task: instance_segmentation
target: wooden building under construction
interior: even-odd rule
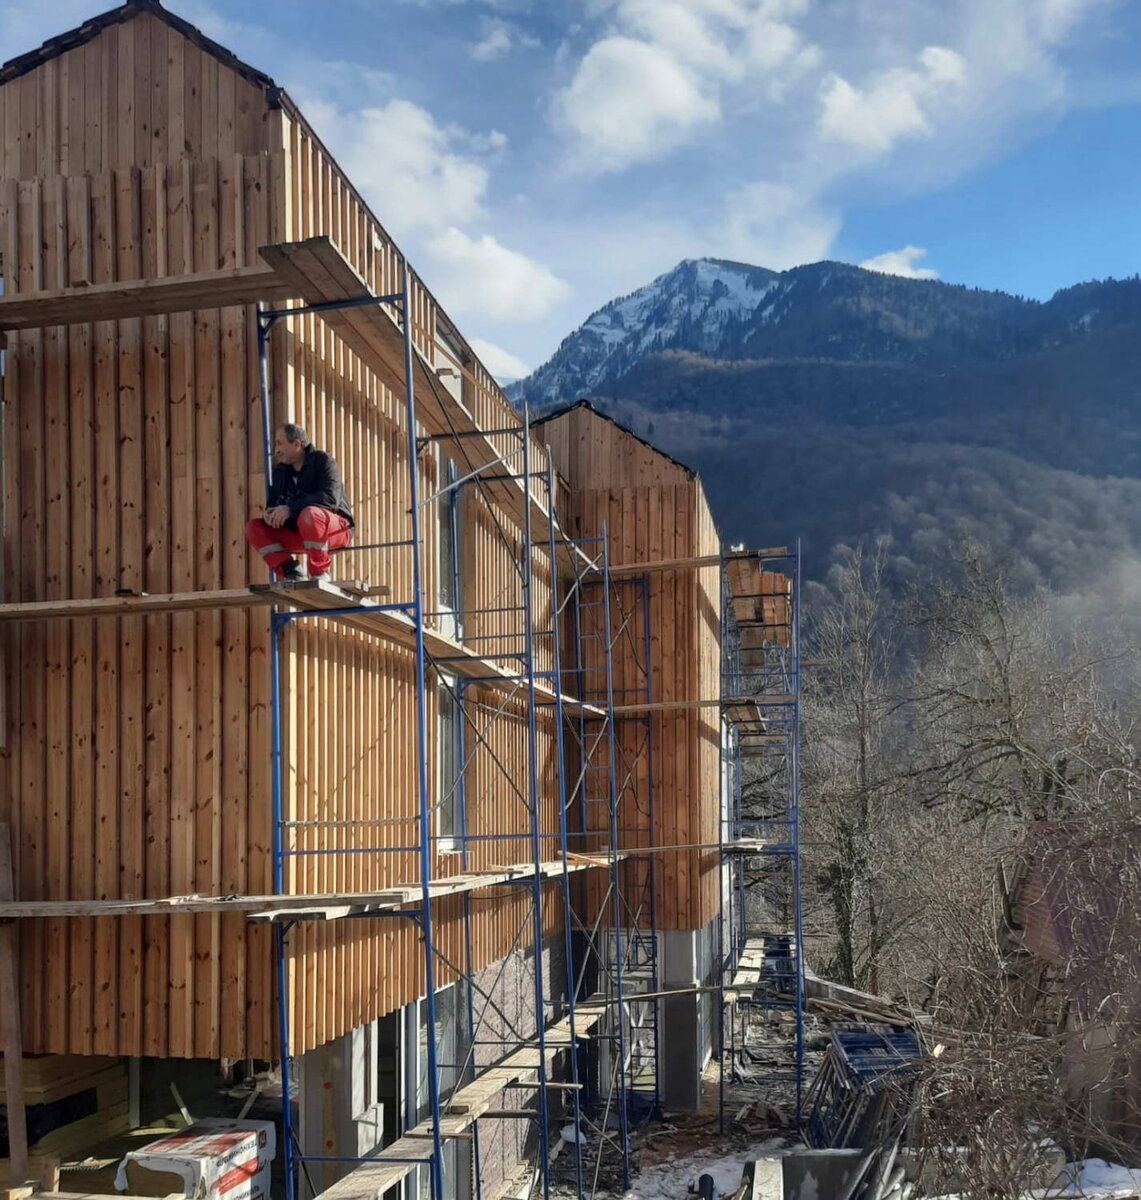
[[[10,836],[12,943],[0,967],[17,984],[20,1019],[3,1024],[8,1103],[20,1085],[19,1052],[32,1074],[83,1058],[128,1062],[131,1085],[102,1131],[160,1115],[145,1102],[171,1060],[282,1062],[297,1091],[299,1151],[284,1137],[291,1174],[298,1154],[347,1160],[386,1147],[388,1162],[313,1164],[306,1187],[373,1196],[418,1173],[442,1195],[494,1194],[523,1154],[549,1150],[543,1126],[599,1088],[634,1092],[626,1041],[641,1047],[640,1084],[658,1101],[692,1104],[711,1039],[712,1007],[693,992],[670,997],[671,1055],[657,1043],[658,991],[704,983],[714,972],[721,878],[720,543],[697,478],[587,407],[573,408],[532,429],[516,412],[284,91],[152,0],[133,0],[0,67],[0,253],[2,260],[4,539],[0,817]],[[356,507],[355,543],[333,569],[339,584],[273,585],[243,536],[265,499],[268,435],[288,419],[339,460]],[[647,1020],[634,1021],[610,982],[624,964]],[[631,644],[622,613],[645,633]]]

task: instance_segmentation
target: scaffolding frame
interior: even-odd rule
[[[364,333],[401,350],[410,537],[369,546],[409,554],[412,595],[383,602],[320,585],[269,585],[240,591],[1,605],[0,619],[39,620],[269,605],[274,895],[258,897],[8,904],[4,916],[120,915],[129,912],[239,911],[273,926],[287,1193],[292,1200],[308,1163],[332,1162],[397,1173],[386,1186],[426,1169],[434,1200],[445,1200],[445,1144],[471,1131],[476,1196],[480,1198],[479,1121],[484,1114],[537,1121],[543,1200],[550,1198],[550,1119],[555,1091],[569,1092],[578,1197],[596,1194],[599,1171],[586,1183],[580,1129],[592,1124],[603,1150],[612,1144],[606,1126],[616,1117],[624,1181],[630,1183],[630,1125],[659,1112],[658,978],[655,852],[707,846],[654,846],[653,712],[717,704],[731,721],[769,722],[760,712],[777,711],[796,764],[799,625],[792,616],[794,670],[777,691],[743,694],[739,678],[718,698],[658,702],[652,688],[648,573],[735,561],[738,554],[611,567],[606,526],[592,539],[575,540],[559,529],[555,513],[556,481],[551,455],[536,463],[528,410],[519,425],[483,430],[458,406],[470,428],[451,421],[441,384],[415,344],[410,268],[401,258],[401,289],[384,295],[357,292],[282,308],[257,307],[258,361],[267,489],[272,473],[273,406],[268,350],[271,332],[280,321],[311,314],[324,317],[353,350],[366,345],[353,310],[381,309],[384,329]],[[284,657],[293,626],[313,619],[343,623],[408,647],[415,658],[416,812],[398,819],[420,833],[410,845],[325,850],[327,854],[418,852],[419,880],[380,892],[295,894],[287,886],[298,828],[324,823],[295,821],[285,812]],[[427,1035],[427,1119],[398,1139],[402,1150],[381,1147],[366,1157],[302,1156],[292,1118],[289,983],[290,934],[302,921],[345,918],[410,920],[422,933]],[[466,776],[465,731],[486,746],[486,735],[470,720],[465,694],[477,684],[507,697],[488,718],[501,719],[511,698],[526,700],[528,828],[499,838],[526,846],[520,862],[492,876],[432,876],[433,815],[439,804],[429,778],[428,688],[448,676],[459,716],[461,813]],[[478,490],[490,507],[507,493],[523,549],[517,560],[520,604],[484,611],[517,614],[517,650],[483,656],[441,633],[425,595],[424,509],[446,497],[453,507],[463,488]],[[471,934],[472,892],[522,888],[531,901],[514,943],[530,923],[534,954],[534,1033],[492,1041],[514,1051],[475,1074],[475,1045],[493,1000],[477,985]],[[440,1063],[435,980],[439,962],[465,982],[467,1045],[463,1064]],[[544,829],[540,819],[538,709],[553,708],[558,829]],[[566,1015],[546,1023],[557,996],[543,965],[543,905],[562,910]],[[288,253],[298,246],[321,267],[332,243],[316,238],[309,243],[265,248],[265,295],[307,294],[289,273]],[[450,962],[434,938],[433,901],[443,895],[463,896],[464,963]],[[420,451],[432,443],[446,443],[466,468],[434,490],[422,488]],[[572,903],[572,881],[605,871],[606,895],[588,924],[585,905]],[[638,795],[618,730],[645,730],[632,757],[647,756],[647,790]],[[489,1098],[511,1087],[535,1093],[531,1112],[492,1112]],[[537,627],[536,564],[550,569],[549,629]],[[442,413],[451,429],[421,435],[416,406],[425,386],[437,427]],[[469,437],[515,441],[473,462],[464,448]],[[618,647],[633,647],[630,685],[615,686],[614,661]],[[189,276],[164,299],[165,311],[182,311],[191,292]],[[739,952],[730,904],[728,946],[722,945],[722,967]],[[803,987],[797,983],[798,1071],[802,1057]],[[548,639],[550,667],[539,667],[535,649]],[[569,1080],[555,1079],[557,1056],[566,1053]],[[115,314],[128,318],[134,300],[124,292]],[[796,878],[798,980],[803,975]],[[401,409],[387,360],[381,373]],[[441,1069],[457,1071],[452,1087],[441,1087]],[[731,862],[723,820],[717,846]],[[789,558],[787,551],[758,551],[750,557]],[[791,798],[794,870],[797,796]],[[87,303],[80,288],[60,305]],[[457,1098],[483,1096],[455,1113]],[[550,880],[557,883],[556,899],[544,899]],[[497,533],[510,548],[511,540],[497,519]],[[461,830],[464,868],[470,841]],[[794,598],[800,592],[797,550]]]
[[[620,1146],[624,1181],[629,1185],[630,1068],[626,1048],[629,1024],[623,967],[632,960],[630,947],[643,946],[648,933],[641,929],[623,939],[623,931],[642,916],[646,906],[630,904],[622,880],[625,855],[618,847],[621,791],[616,765],[613,666],[614,642],[626,633],[625,622],[612,633],[611,604],[615,588],[609,577],[609,548],[605,527],[598,538],[575,541],[558,532],[555,519],[555,474],[549,450],[544,469],[534,467],[529,413],[525,408],[521,425],[487,432],[520,439],[519,449],[475,469],[463,453],[465,431],[418,437],[414,370],[415,354],[413,322],[404,316],[410,311],[409,271],[404,260],[402,292],[272,310],[258,306],[258,343],[267,489],[272,473],[273,408],[268,365],[269,334],[279,320],[371,304],[387,306],[396,315],[404,343],[404,418],[406,422],[410,537],[380,546],[387,548],[404,547],[411,551],[412,598],[369,607],[406,616],[414,631],[418,812],[409,819],[420,854],[420,898],[417,906],[366,914],[397,916],[414,921],[420,929],[424,960],[427,1039],[430,1156],[405,1159],[380,1149],[360,1159],[302,1155],[292,1118],[288,989],[289,933],[294,924],[287,916],[277,922],[274,941],[278,987],[278,1019],[283,1081],[283,1142],[288,1200],[295,1200],[299,1170],[318,1162],[398,1165],[406,1176],[427,1165],[434,1200],[445,1198],[444,1152],[450,1133],[445,1118],[449,1100],[440,1084],[440,1064],[435,981],[436,959],[444,960],[465,985],[468,1048],[458,1072],[456,1088],[472,1072],[479,1031],[493,999],[474,982],[469,891],[464,892],[465,969],[446,959],[434,941],[432,915],[432,818],[436,806],[428,776],[429,736],[426,689],[446,681],[449,659],[432,655],[424,639],[429,617],[440,615],[426,605],[422,509],[445,498],[453,507],[462,487],[483,489],[488,481],[516,480],[524,487],[522,550],[518,563],[521,604],[494,610],[455,609],[456,621],[490,612],[518,612],[522,627],[515,633],[492,635],[519,641],[519,652],[488,656],[515,661],[514,673],[502,667],[483,676],[455,678],[454,694],[461,727],[458,777],[451,786],[464,790],[470,755],[464,752],[463,726],[473,727],[463,697],[472,684],[503,688],[507,697],[491,718],[501,717],[508,702],[522,690],[526,700],[529,829],[523,833],[498,835],[498,840],[529,843],[533,870],[526,878],[486,886],[518,886],[529,890],[534,968],[535,1047],[538,1051],[535,1118],[537,1122],[542,1195],[550,1196],[550,1079],[545,1013],[552,998],[543,967],[543,886],[552,878],[559,878],[565,954],[568,1038],[556,1044],[569,1050],[571,1113],[575,1132],[592,1123],[588,1114],[592,1102],[603,1107],[599,1133],[603,1135],[612,1107],[617,1109],[621,1131]],[[275,891],[285,893],[288,839],[302,822],[286,820],[284,801],[282,646],[288,629],[294,622],[315,616],[334,619],[359,614],[359,608],[275,612],[271,619],[272,733]],[[542,683],[554,709],[559,827],[555,834],[541,828],[537,717]],[[578,867],[596,867],[603,858],[611,876],[603,906],[591,930],[583,923],[571,902],[572,854]],[[422,499],[419,450],[433,442],[454,444],[468,469]],[[587,1105],[580,1099],[589,1041],[614,1045],[605,1087],[586,1088]],[[550,629],[536,629],[535,562],[544,553],[551,577]],[[584,589],[595,583],[601,592],[605,616],[602,635],[583,632]],[[597,1002],[600,995],[604,1003],[603,1032],[591,1039],[577,1026],[576,1007]],[[584,666],[583,639],[602,637],[602,681],[592,688],[586,684],[591,671]],[[606,842],[602,847],[586,845],[596,831],[586,829],[586,812],[592,801],[607,805]],[[581,1136],[575,1136],[573,1148],[578,1196],[593,1196],[598,1187],[598,1169],[588,1188],[585,1183]],[[570,609],[575,668],[563,669],[561,625]],[[582,812],[582,853],[573,855],[568,812],[576,803]],[[544,873],[543,842],[557,840],[562,877]],[[481,1197],[478,1113],[471,1123],[475,1196]],[[558,568],[559,541],[568,548],[574,577],[563,592]],[[588,783],[601,749],[606,780],[602,796],[590,795]],[[614,954],[599,953],[598,935],[609,905]],[[546,538],[536,534],[532,503],[536,484],[546,513]],[[536,643],[548,638],[553,669],[544,672],[536,666]],[[648,605],[643,607],[646,695],[650,695]],[[571,742],[581,758],[577,777],[568,781]],[[657,1063],[652,1074],[653,1100],[647,1112],[657,1112]],[[570,697],[563,689],[568,674],[577,682],[578,696]],[[652,855],[648,857],[651,928],[653,920]],[[407,852],[408,846],[373,848],[376,853]],[[465,869],[469,842],[463,831],[460,838]],[[653,957],[649,991],[656,991],[656,961]],[[486,745],[486,728],[472,730],[477,741]],[[581,936],[585,948],[575,956],[575,929]],[[522,457],[521,470],[510,470],[511,459]],[[485,1003],[478,1013],[474,997],[479,991]],[[507,542],[507,535],[496,521],[498,534]],[[512,1045],[531,1044],[521,1036]],[[589,976],[596,991],[586,992]],[[598,970],[588,972],[591,959]]]
[[[792,1010],[795,1042],[793,1076],[796,1127],[802,1124],[804,1095],[805,972],[799,842],[800,818],[800,621],[801,555],[799,541],[794,548],[760,551],[743,558],[751,567],[739,571],[742,555],[726,556],[722,563],[722,690],[727,739],[722,817],[720,823],[721,884],[720,1012],[718,1027],[718,1113],[722,1132],[726,1122],[726,1078],[748,1081],[743,1065],[751,1013],[772,1008]],[[746,782],[762,793],[766,810],[760,815],[744,815]],[[750,890],[764,891],[765,920],[758,922]],[[748,582],[754,565],[759,585]]]

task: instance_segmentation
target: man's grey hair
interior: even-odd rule
[[[290,442],[299,442],[303,448],[308,448],[311,443],[308,435],[305,429],[297,424],[289,423],[285,423],[280,427],[286,438]]]

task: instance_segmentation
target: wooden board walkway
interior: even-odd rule
[[[0,921],[23,918],[107,917],[205,913],[246,913],[254,921],[268,922],[286,920],[332,920],[409,907],[421,902],[422,890],[419,884],[408,884],[380,891],[345,894],[270,895],[217,897],[193,895],[141,900],[70,900],[0,901]],[[565,870],[561,859],[542,862],[537,873],[534,864],[520,864],[487,871],[466,873],[435,880],[428,887],[433,900],[511,883],[558,876]],[[586,869],[610,867],[615,860],[628,857],[624,851],[615,856],[575,854],[569,856],[565,869],[570,874]]]
[[[0,604],[0,622],[149,615],[170,612],[261,607],[283,604],[300,611],[315,613],[327,611],[352,627],[412,649],[415,644],[415,626],[409,616],[323,580],[306,580],[298,582],[259,584],[246,588],[148,595],[118,595],[81,599]],[[460,642],[430,628],[424,631],[426,653],[451,673],[492,686],[525,688],[520,672],[508,670],[501,663],[483,658]],[[545,680],[535,683],[540,703],[553,706],[559,699],[567,710],[604,718],[606,710],[565,694],[559,697]]]

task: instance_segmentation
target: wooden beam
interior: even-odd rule
[[[26,1183],[28,1171],[28,1148],[23,1076],[23,1053],[18,984],[19,969],[17,926],[11,922],[2,922],[0,926],[0,1046],[3,1050],[7,1131],[9,1150],[9,1185],[18,1188]],[[10,829],[7,823],[0,823],[0,902],[14,900],[14,889]]]
[[[250,304],[260,300],[284,300],[295,293],[267,265],[260,264],[158,278],[76,286],[57,290],[8,295],[0,298],[0,330],[28,329]]]
[[[377,911],[398,909],[419,903],[423,894],[419,883],[409,883],[375,892],[237,896],[226,898],[196,895],[136,900],[88,900],[0,901],[0,921],[24,918],[106,917],[206,913],[245,913],[257,921],[312,919],[329,920]],[[467,873],[434,881],[429,887],[431,899],[439,899],[536,877],[534,863],[525,863],[489,872]],[[567,862],[566,870],[571,873],[586,869],[609,867],[614,860],[629,857],[629,851],[611,855],[578,856],[582,861]],[[539,877],[546,878],[561,875],[564,869],[561,859],[540,863]]]
[[[641,704],[616,706],[613,711],[616,716],[634,715],[662,711],[699,709],[713,707],[727,707],[749,703],[765,706],[778,706],[793,704],[797,699],[796,694],[774,694],[747,698],[664,701]]]
[[[83,599],[0,604],[0,621],[27,621],[51,619],[77,619],[119,615],[135,615],[167,612],[217,609],[261,607],[273,602],[274,597],[248,588],[196,592],[132,595],[116,595]]]
[[[771,558],[775,559],[789,557],[789,549],[782,547],[745,551],[732,551],[722,554],[654,560],[638,563],[625,563],[608,568],[611,578],[649,573],[710,567],[742,559]]]

